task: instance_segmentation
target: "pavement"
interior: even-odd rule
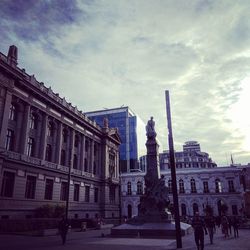
[[[41,237],[18,235],[7,235],[9,234],[0,235],[0,250],[74,250],[146,250],[172,250],[176,249],[176,239],[155,239],[133,238],[114,238],[110,237],[110,229],[101,229],[99,230],[89,230],[85,232],[80,232],[76,231],[68,233],[66,244],[62,245],[60,236],[45,236]],[[214,236],[214,244],[210,244],[208,235],[205,236],[205,245],[204,250],[250,250],[250,229],[239,229],[239,238],[235,238],[231,236],[228,238],[224,238],[219,228]],[[196,250],[193,233],[182,237],[182,248],[177,249],[190,250]]]

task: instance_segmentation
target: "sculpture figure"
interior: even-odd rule
[[[151,138],[155,138],[157,134],[156,135],[155,128],[155,123],[153,119],[153,117],[151,117],[151,118],[148,122],[146,126],[146,134],[148,139]]]

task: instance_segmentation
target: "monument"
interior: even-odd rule
[[[147,167],[146,174],[144,178],[145,182],[145,192],[140,198],[140,204],[138,210],[138,216],[132,218],[125,223],[111,229],[111,236],[122,236],[131,237],[136,236],[154,238],[175,238],[175,225],[168,210],[170,202],[168,194],[168,189],[165,185],[164,176],[160,176],[159,159],[159,146],[156,139],[155,123],[152,116],[147,124],[146,129],[147,140],[146,144],[147,150]],[[189,224],[181,223],[181,232],[183,236],[188,232],[191,227]]]

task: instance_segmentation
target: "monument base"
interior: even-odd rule
[[[170,221],[172,222],[154,223],[146,223],[138,225],[128,224],[126,223],[115,227],[111,229],[111,236],[114,237],[132,237],[153,238],[161,238],[172,239],[176,238],[175,221]],[[192,229],[191,225],[184,223],[181,222],[181,235],[183,236],[191,233]]]

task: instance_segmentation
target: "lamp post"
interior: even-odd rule
[[[178,198],[177,188],[176,177],[175,161],[174,148],[173,141],[172,128],[171,119],[170,104],[169,91],[167,90],[165,91],[166,105],[167,120],[168,134],[169,154],[171,171],[172,185],[173,200],[174,206],[175,224],[176,234],[176,238],[177,248],[182,248],[181,230],[180,223],[179,209]]]

